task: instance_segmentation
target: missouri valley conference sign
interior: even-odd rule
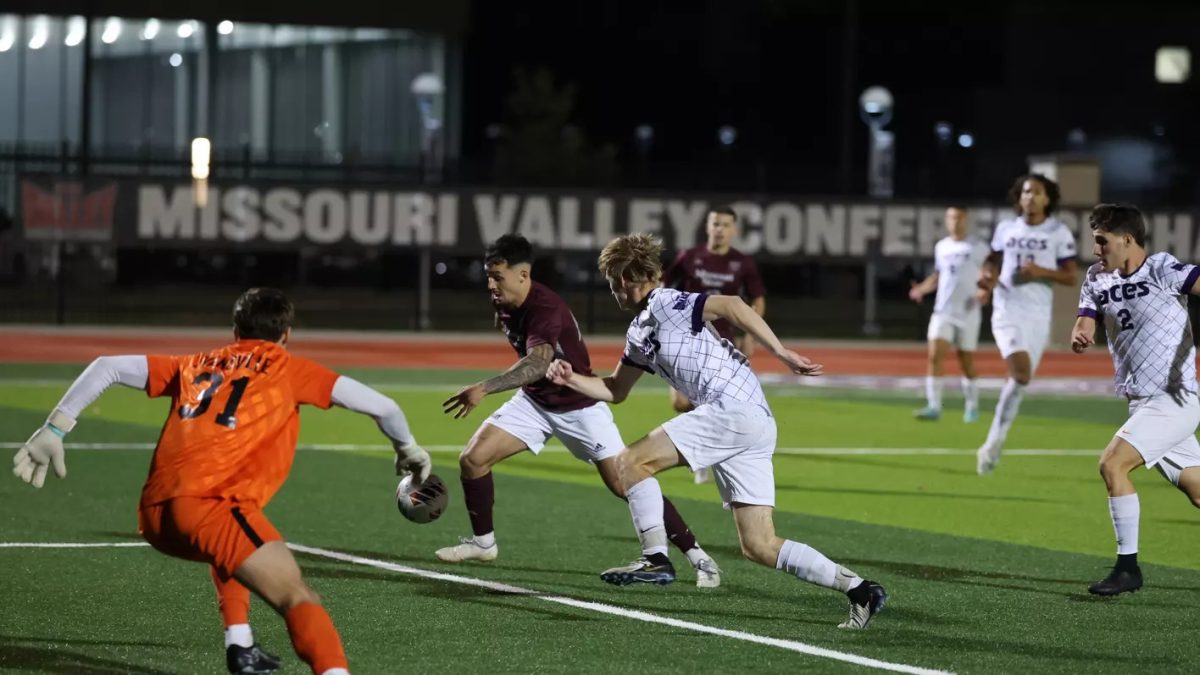
[[[27,238],[52,239],[58,232],[110,230],[121,246],[220,247],[263,249],[313,247],[401,249],[419,247],[478,254],[487,243],[506,233],[521,233],[540,248],[593,252],[622,232],[649,232],[661,235],[670,249],[703,241],[706,210],[715,204],[732,204],[744,223],[737,246],[749,254],[770,258],[858,258],[874,255],[896,258],[927,257],[943,233],[941,219],[946,205],[885,202],[859,202],[813,197],[667,194],[663,193],[465,189],[436,190],[257,183],[209,185],[206,205],[197,207],[192,184],[94,178],[83,180],[29,175],[22,179],[22,212]],[[1200,259],[1200,244],[1190,212],[1150,213],[1152,246],[1185,259]],[[996,221],[1012,214],[1008,206],[973,205],[969,211],[975,233],[987,237]],[[1087,210],[1062,210],[1057,215],[1079,235],[1080,252],[1087,256],[1092,248],[1086,225]],[[64,222],[64,213],[77,219]]]

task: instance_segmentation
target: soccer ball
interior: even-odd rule
[[[444,511],[448,502],[448,492],[444,483],[437,475],[430,475],[423,485],[414,486],[412,475],[406,475],[398,484],[396,492],[396,499],[398,508],[402,515],[409,520],[416,523],[428,523],[437,519]]]

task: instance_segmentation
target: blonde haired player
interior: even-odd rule
[[[976,297],[976,284],[982,264],[989,252],[986,244],[968,236],[968,222],[966,208],[953,206],[946,210],[944,220],[947,236],[936,243],[934,253],[935,267],[933,272],[920,283],[914,283],[909,293],[910,300],[920,303],[926,295],[937,290],[927,333],[928,349],[928,367],[926,379],[927,406],[914,414],[917,419],[935,421],[941,418],[944,362],[949,349],[954,346],[963,373],[962,386],[965,402],[963,421],[969,423],[978,420],[978,390],[974,360],[981,320],[981,300]]]
[[[732,511],[743,554],[753,562],[783,570],[804,580],[845,593],[850,599],[850,615],[839,627],[861,630],[883,607],[888,596],[881,585],[863,579],[807,545],[776,536],[773,520],[775,490],[772,460],[776,442],[776,423],[760,384],[744,356],[729,341],[719,339],[709,322],[724,319],[751,335],[795,374],[817,376],[823,367],[785,348],[764,320],[739,297],[686,292],[659,287],[662,248],[660,240],[648,234],[626,234],[604,247],[598,263],[620,308],[635,313],[628,329],[625,353],[611,375],[603,378],[576,373],[568,361],[554,360],[546,377],[600,401],[623,402],[643,372],[655,373],[697,405],[694,409],[675,417],[626,448],[619,455],[620,475],[644,555],[627,565],[606,570],[600,577],[609,584],[668,583],[675,575],[667,554],[662,492],[654,474],[683,464],[691,469],[711,467],[724,505]]]
[[[1058,185],[1041,174],[1029,174],[1016,179],[1009,192],[1009,197],[1017,216],[998,223],[992,237],[992,254],[983,265],[978,283],[980,301],[992,294],[992,332],[999,350],[1006,362],[1008,372],[985,443],[977,450],[977,473],[989,474],[998,463],[1004,443],[1018,412],[1024,390],[1035,372],[1049,340],[1053,293],[1051,284],[1075,285],[1077,272],[1075,239],[1069,227],[1051,216],[1060,200]]]
[[[1165,251],[1148,256],[1144,248],[1146,228],[1142,213],[1132,205],[1102,204],[1095,207],[1088,221],[1094,235],[1094,253],[1100,260],[1088,269],[1080,294],[1078,317],[1072,333],[1072,349],[1079,354],[1092,344],[1098,318],[1103,318],[1115,372],[1116,393],[1128,399],[1130,415],[1101,455],[1099,469],[1108,490],[1109,509],[1117,542],[1117,558],[1110,575],[1088,587],[1091,594],[1110,596],[1139,589],[1144,583],[1137,561],[1140,503],[1129,474],[1139,466],[1153,467],[1200,507],[1200,448],[1195,435],[1200,419],[1200,403],[1197,398],[1196,355],[1186,296],[1197,294],[1200,267],[1180,262]]]

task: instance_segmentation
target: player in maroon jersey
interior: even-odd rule
[[[718,206],[709,210],[706,219],[707,244],[681,251],[663,273],[662,282],[664,286],[690,292],[742,296],[759,316],[765,316],[765,290],[754,259],[731,246],[737,235],[737,216],[730,206]],[[746,335],[736,336],[734,327],[728,321],[718,320],[712,324],[719,335],[733,343],[744,354],[751,357],[754,344]],[[680,413],[688,412],[694,407],[681,392],[671,389],[673,408]],[[709,478],[709,470],[703,469],[695,473],[696,482],[706,482]]]
[[[505,334],[520,359],[506,372],[464,388],[444,402],[445,412],[464,418],[486,395],[518,388],[517,392],[480,426],[459,458],[463,491],[474,537],[462,537],[459,544],[437,550],[437,558],[449,562],[496,560],[498,550],[493,525],[494,486],[491,470],[494,465],[527,449],[537,455],[551,437],[557,437],[576,458],[594,464],[608,489],[623,499],[616,457],[625,447],[608,405],[545,379],[548,366],[555,358],[570,362],[576,372],[590,373],[590,358],[576,319],[560,296],[551,289],[531,279],[532,246],[520,235],[503,235],[485,251],[485,263],[492,303]],[[702,550],[672,504],[664,498],[668,537],[687,556],[697,574],[697,587],[718,587],[719,571],[712,559]]]

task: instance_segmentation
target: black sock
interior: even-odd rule
[[[654,553],[646,556],[647,560],[656,565],[669,565],[671,564],[668,556],[663,553]]]
[[[845,593],[854,604],[862,606],[869,604],[871,597],[868,582],[864,580],[860,584]]]
[[[1137,557],[1137,552],[1129,554],[1118,554],[1117,558],[1116,569],[1127,571],[1132,571],[1138,568]]]

